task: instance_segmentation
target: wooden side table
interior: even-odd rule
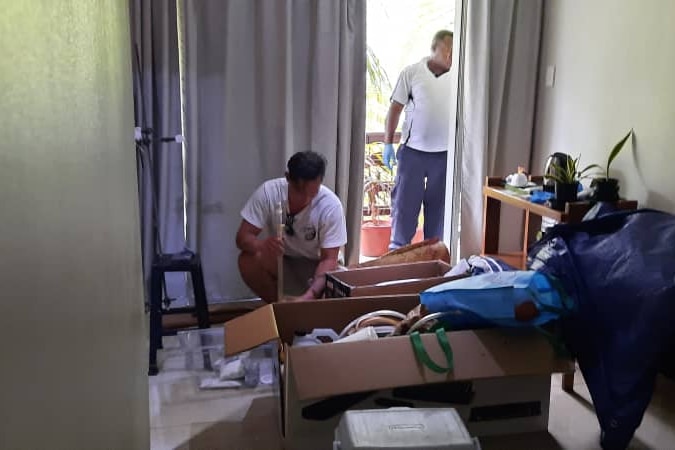
[[[504,187],[504,179],[497,177],[487,177],[483,190],[484,202],[484,209],[482,254],[497,257],[513,267],[524,270],[526,266],[527,252],[529,246],[535,242],[537,233],[541,228],[542,217],[550,218],[560,223],[576,223],[580,222],[593,205],[588,201],[581,202],[567,203],[564,210],[556,210],[540,204],[536,204],[517,195]],[[524,225],[521,251],[513,253],[499,253],[500,216],[502,203],[523,211],[524,219]],[[637,210],[638,203],[634,200],[620,200],[615,204],[619,210]],[[573,390],[574,372],[563,374],[563,389],[569,393]],[[539,184],[543,183],[543,176],[532,176],[531,181]]]

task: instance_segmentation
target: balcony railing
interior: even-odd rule
[[[385,166],[382,157],[382,153],[384,137],[384,132],[367,132],[365,142],[364,173],[364,186],[363,215],[364,219],[368,217],[373,218],[374,214],[376,217],[390,215],[391,211],[391,192],[394,186],[395,170],[391,171]],[[400,140],[400,133],[395,133],[393,141],[397,144]]]

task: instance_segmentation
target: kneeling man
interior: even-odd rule
[[[285,177],[266,181],[255,191],[241,211],[242,221],[236,237],[237,246],[241,251],[239,258],[239,269],[243,280],[255,293],[268,303],[279,301],[277,297],[277,258],[283,256],[283,285],[284,295],[288,295],[295,300],[310,300],[322,297],[325,284],[325,273],[337,269],[339,249],[347,242],[346,225],[341,202],[333,192],[322,184],[326,168],[326,159],[318,153],[307,151],[294,154],[288,161]],[[277,207],[280,201],[284,206],[284,231],[282,239],[277,236],[278,217]]]

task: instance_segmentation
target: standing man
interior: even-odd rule
[[[390,250],[409,244],[416,232],[421,204],[424,204],[424,239],[437,237],[442,239],[445,203],[448,137],[452,86],[449,72],[452,56],[453,32],[442,29],[434,35],[431,46],[431,56],[405,68],[401,73],[393,92],[385,124],[385,143],[383,157],[385,164],[391,169],[396,159],[399,165],[392,195],[392,239],[389,246]],[[394,134],[405,106],[405,118],[402,128],[401,143],[395,155],[393,144]]]
[[[325,273],[337,269],[339,250],[347,241],[346,223],[341,202],[333,192],[322,184],[326,168],[326,159],[318,153],[307,151],[294,154],[288,161],[285,177],[266,181],[255,191],[241,211],[242,221],[236,237],[236,243],[241,252],[238,260],[240,273],[245,283],[267,303],[277,302],[277,259],[283,254],[283,282],[284,294],[293,296],[295,300],[310,300],[322,297],[325,285]],[[284,207],[284,238],[277,237],[278,220],[276,210],[280,201]]]

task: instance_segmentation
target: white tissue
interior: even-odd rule
[[[220,367],[219,380],[232,380],[244,378],[245,374],[244,366],[242,358],[232,360],[221,363]]]
[[[359,341],[370,340],[374,340],[378,339],[378,334],[373,326],[369,326],[364,328],[363,328],[351,335],[343,337],[335,342],[336,343],[352,342]]]
[[[223,380],[213,377],[209,377],[207,378],[203,378],[200,383],[200,389],[216,389],[235,388],[239,388],[244,384],[240,381],[232,380]]]
[[[458,264],[457,264],[444,274],[444,277],[449,277],[456,276],[464,274],[472,269],[466,259],[461,259]]]

